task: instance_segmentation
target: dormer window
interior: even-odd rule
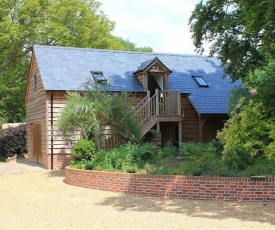
[[[143,62],[139,64],[137,68],[135,69],[133,73],[143,86],[144,88],[145,89],[150,91],[151,95],[154,95],[156,89],[163,90],[167,90],[169,89],[168,78],[169,74],[173,72],[168,68],[168,67],[164,65],[158,57],[153,58],[155,59],[151,59]]]
[[[200,87],[209,87],[209,86],[205,81],[202,76],[193,76],[195,75],[192,76],[193,78],[199,86]]]
[[[107,84],[107,80],[103,74],[103,72],[101,71],[91,71],[91,73],[95,82],[101,84]]]

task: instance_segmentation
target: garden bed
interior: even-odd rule
[[[78,186],[87,188],[140,195],[160,197],[168,197],[190,199],[206,199],[230,201],[232,200],[245,201],[275,201],[275,178],[260,178],[238,177],[211,177],[167,175],[131,174],[133,173],[121,173],[75,169],[68,166],[65,169],[65,182],[70,185]]]

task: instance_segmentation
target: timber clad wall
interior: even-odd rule
[[[33,150],[32,143],[31,139],[32,135],[31,127],[36,124],[41,124],[41,150],[43,158],[43,162],[38,162],[44,164],[42,165],[46,165],[47,161],[46,155],[47,151],[47,137],[46,132],[47,134],[46,119],[46,95],[42,81],[40,75],[35,57],[33,57],[32,67],[31,70],[30,77],[28,84],[28,91],[26,107],[26,111],[27,129],[27,146],[28,156],[30,160],[35,161],[37,160],[33,158]],[[36,76],[36,90],[34,89],[35,81]]]
[[[249,201],[275,201],[275,178],[259,179],[254,180],[250,178],[222,177],[206,177],[184,176],[176,176],[154,175],[140,174],[118,173],[73,169],[69,167],[66,167],[65,172],[65,182],[71,185],[94,189],[112,191],[116,192],[159,197],[167,197],[191,199],[208,199],[230,201],[230,200]]]
[[[67,102],[66,95],[65,97],[65,92],[56,92],[56,90],[53,94],[53,156],[53,168],[56,169],[63,168],[67,165],[68,165],[71,159],[71,150],[72,146],[75,142],[75,141],[79,140],[79,135],[77,135],[77,137],[70,145],[63,140],[62,136],[57,132],[56,123],[60,114],[60,113],[65,106]],[[51,94],[49,91],[47,94],[47,128],[48,126],[47,133],[48,140],[47,151],[48,149],[47,156],[47,168],[51,168]]]
[[[206,142],[212,140],[217,134],[217,130],[221,130],[224,126],[225,121],[228,119],[228,116],[224,115],[216,116],[210,116],[204,115],[203,117],[202,115],[202,120],[206,122],[203,123],[203,142]]]
[[[183,120],[182,124],[183,136],[183,142],[198,142],[199,140],[199,118],[198,114],[188,99],[186,95],[181,95],[181,107]]]

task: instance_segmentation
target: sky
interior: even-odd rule
[[[148,46],[152,48],[154,52],[169,53],[196,54],[194,45],[193,45],[191,37],[190,29],[188,25],[188,21],[192,11],[200,0],[97,0],[102,3],[100,8],[108,18],[116,23],[115,29],[112,33],[113,35],[121,37],[126,40],[129,39],[129,41],[135,43],[137,47],[143,47]]]

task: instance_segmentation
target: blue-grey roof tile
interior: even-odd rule
[[[41,46],[35,45],[34,49],[45,90],[79,90],[84,82],[92,78],[91,73],[92,70],[101,71],[108,80],[108,84],[103,87],[109,91],[141,92],[145,91],[139,81],[133,76],[134,71],[145,69],[157,56],[165,66],[173,72],[169,76],[169,91],[179,90],[182,93],[190,93],[190,100],[200,114],[225,114],[228,112],[229,94],[230,90],[237,85],[242,84],[238,81],[232,84],[228,77],[223,79],[223,70],[220,66],[220,62],[217,58],[212,58],[196,55],[189,55],[158,53],[140,52],[120,51],[78,48],[47,46]],[[192,75],[202,76],[209,87],[199,87]]]

